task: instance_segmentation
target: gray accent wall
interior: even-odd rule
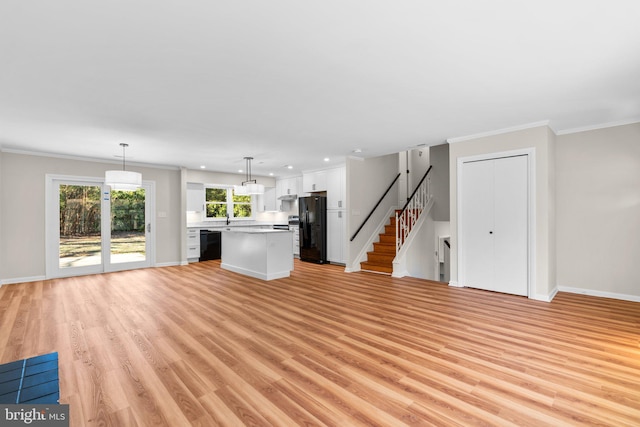
[[[560,290],[629,299],[640,301],[640,275],[637,270],[640,257],[640,123],[630,124],[557,136],[556,155],[557,215],[557,280]]]
[[[450,221],[449,170],[449,144],[443,144],[429,147],[429,156],[431,164],[433,168],[430,174],[431,178],[431,192],[434,197],[434,204],[431,211],[432,216],[434,221]]]

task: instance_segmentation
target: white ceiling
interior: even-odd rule
[[[1,0],[0,5],[0,144],[4,150],[27,150],[112,160],[121,153],[120,142],[128,143],[128,161],[235,172],[245,164],[243,157],[254,156],[253,175],[273,174],[280,176],[325,166],[324,156],[338,163],[358,148],[366,158],[418,146],[444,143],[446,139],[547,120],[555,131],[640,119],[640,1],[514,1],[336,0],[314,1],[286,0],[189,1],[113,0],[100,2],[81,0]],[[282,168],[286,164],[294,165],[292,172]]]

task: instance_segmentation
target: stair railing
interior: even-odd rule
[[[384,193],[373,208],[369,213],[363,222],[356,231],[350,239],[352,242],[370,218],[386,196],[392,188],[393,186],[399,178],[401,174],[399,173],[398,173],[386,190]]]
[[[401,211],[397,212],[395,216],[396,234],[396,254],[398,254],[420,216],[429,202],[432,196],[430,192],[430,179],[429,174],[432,169],[431,165],[406,203]]]

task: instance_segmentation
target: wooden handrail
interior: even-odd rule
[[[424,181],[427,177],[427,176],[432,169],[433,165],[430,165],[427,171],[419,183],[416,187],[411,195],[407,200],[407,201],[398,216],[402,215],[406,209],[410,202]]]
[[[363,222],[350,239],[352,242],[373,214],[377,208],[391,189],[400,176],[401,175],[399,172],[382,196],[378,201],[371,211],[367,216]]]

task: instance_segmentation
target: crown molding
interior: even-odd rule
[[[458,137],[453,138],[449,138],[445,141],[449,144],[453,144],[470,140],[514,132],[523,130],[545,126],[549,127],[550,120],[543,121],[520,125],[512,127],[495,130],[481,133]]]
[[[83,161],[107,164],[115,164],[122,165],[122,160],[101,159],[97,158],[79,156],[33,151],[1,147],[0,151],[4,153],[35,156],[64,159],[67,160]],[[144,167],[149,168],[173,170],[180,170],[180,166],[164,165],[158,165],[149,163],[133,162],[126,160],[126,166]]]
[[[619,121],[581,127],[562,130],[556,132],[556,135],[564,135],[583,132],[620,126],[638,123],[640,123],[640,117],[633,118]]]

